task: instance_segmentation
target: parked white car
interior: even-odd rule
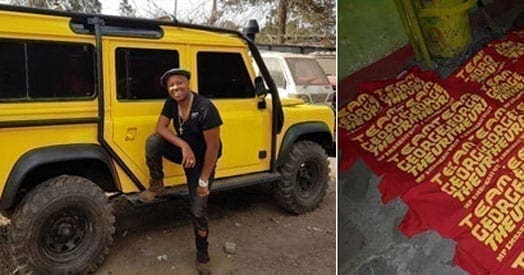
[[[335,98],[335,94],[324,71],[316,59],[308,55],[280,52],[261,52],[261,55],[278,89],[280,97],[294,97],[299,98],[309,103],[323,103],[332,104]]]
[[[334,51],[317,51],[309,53],[309,55],[315,58],[323,69],[333,89],[336,90],[336,52]]]

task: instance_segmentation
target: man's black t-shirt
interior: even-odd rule
[[[173,120],[173,124],[178,136],[188,143],[193,151],[198,162],[203,164],[206,147],[206,144],[203,131],[214,128],[223,124],[219,112],[210,100],[197,94],[192,92],[193,96],[193,100],[189,117],[182,125],[182,134],[179,130],[180,126],[179,118],[178,105],[174,99],[170,97],[167,98],[164,104],[161,114]],[[222,144],[220,141],[220,147],[218,155],[219,158],[222,153]]]

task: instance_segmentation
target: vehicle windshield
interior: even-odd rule
[[[329,82],[323,70],[320,66],[316,60],[307,58],[286,58],[287,63],[288,63],[293,77],[295,81],[296,85],[329,85]]]

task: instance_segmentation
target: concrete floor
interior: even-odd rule
[[[380,178],[371,171],[360,159],[351,169],[339,172],[338,189],[338,266],[339,274],[372,274],[376,275],[413,274],[444,274],[451,275],[466,274],[462,269],[452,266],[455,242],[441,238],[437,233],[432,231],[421,234],[409,239],[396,229],[398,225],[404,216],[407,208],[398,198],[384,206],[380,201],[380,194],[377,188]]]

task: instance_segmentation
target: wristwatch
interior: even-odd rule
[[[199,177],[198,185],[201,187],[206,187],[208,186],[208,182],[205,181],[200,178]]]

